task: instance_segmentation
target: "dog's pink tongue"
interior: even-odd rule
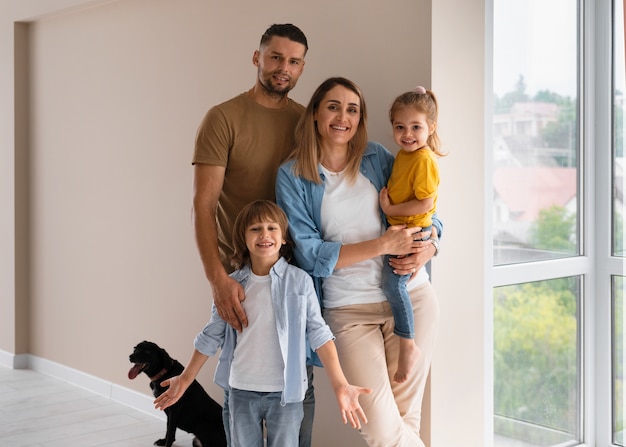
[[[139,364],[134,364],[131,368],[128,373],[128,378],[132,380],[132,379],[136,378],[139,373],[141,372],[143,365]]]

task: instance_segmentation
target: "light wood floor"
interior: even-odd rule
[[[134,409],[60,380],[29,370],[16,370],[0,367],[0,447],[84,447],[95,446],[118,447],[151,447],[156,439],[164,438],[166,422],[152,415]],[[192,447],[192,435],[178,429],[174,446],[181,447]]]
[[[89,447],[93,446],[116,447],[151,447],[156,439],[164,437],[166,422],[150,414],[137,410],[58,379],[30,370],[14,370],[0,366],[0,447]],[[175,447],[192,447],[193,436],[183,431],[177,430]],[[529,444],[497,436],[494,444],[498,447],[533,447]]]

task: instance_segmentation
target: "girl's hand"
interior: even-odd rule
[[[367,418],[363,410],[358,401],[359,394],[368,394],[372,392],[372,389],[346,384],[346,385],[335,390],[343,422],[347,424],[349,421],[353,428],[360,429],[362,423],[367,424]]]
[[[383,212],[387,215],[389,215],[389,208],[391,205],[391,203],[388,195],[388,191],[387,187],[383,187],[380,192],[379,195],[379,200],[380,206]]]

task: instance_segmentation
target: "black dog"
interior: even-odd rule
[[[177,403],[164,410],[167,416],[167,429],[165,438],[157,440],[153,445],[171,447],[175,439],[175,434],[177,427],[196,436],[193,441],[193,447],[226,447],[226,440],[223,423],[221,405],[211,398],[200,384],[195,379]],[[184,368],[182,364],[169,356],[167,352],[156,344],[148,341],[144,341],[135,346],[133,353],[129,357],[130,362],[134,364],[128,373],[129,379],[133,379],[143,372],[151,379],[150,386],[156,399],[160,395],[167,390],[159,384],[167,379],[181,374]]]

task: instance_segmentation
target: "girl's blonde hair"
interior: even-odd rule
[[[247,228],[251,225],[262,222],[276,222],[281,228],[283,239],[287,242],[281,246],[279,254],[288,261],[291,261],[292,251],[292,244],[288,232],[288,218],[282,209],[273,202],[266,200],[257,200],[246,205],[239,213],[235,221],[233,229],[233,246],[234,250],[231,260],[231,264],[237,269],[241,269],[245,265],[250,265],[250,256],[245,237]]]
[[[438,103],[435,95],[431,90],[427,90],[422,87],[417,87],[415,90],[403,93],[394,100],[389,111],[389,118],[393,126],[394,115],[399,109],[407,107],[413,107],[418,113],[425,113],[429,126],[435,126],[434,130],[429,136],[427,140],[427,144],[434,153],[438,156],[444,156],[448,154],[441,151],[441,143],[438,135],[436,126],[438,118]]]
[[[349,143],[346,170],[348,179],[353,182],[359,173],[361,158],[367,146],[368,138],[366,125],[367,119],[367,112],[363,94],[357,85],[348,79],[341,77],[333,77],[324,81],[315,91],[296,127],[294,150],[289,158],[295,160],[294,166],[294,174],[302,177],[314,183],[321,183],[318,167],[321,153],[320,142],[320,135],[318,131],[315,116],[323,99],[330,90],[337,86],[342,86],[356,94],[360,103],[360,118],[356,133]]]

